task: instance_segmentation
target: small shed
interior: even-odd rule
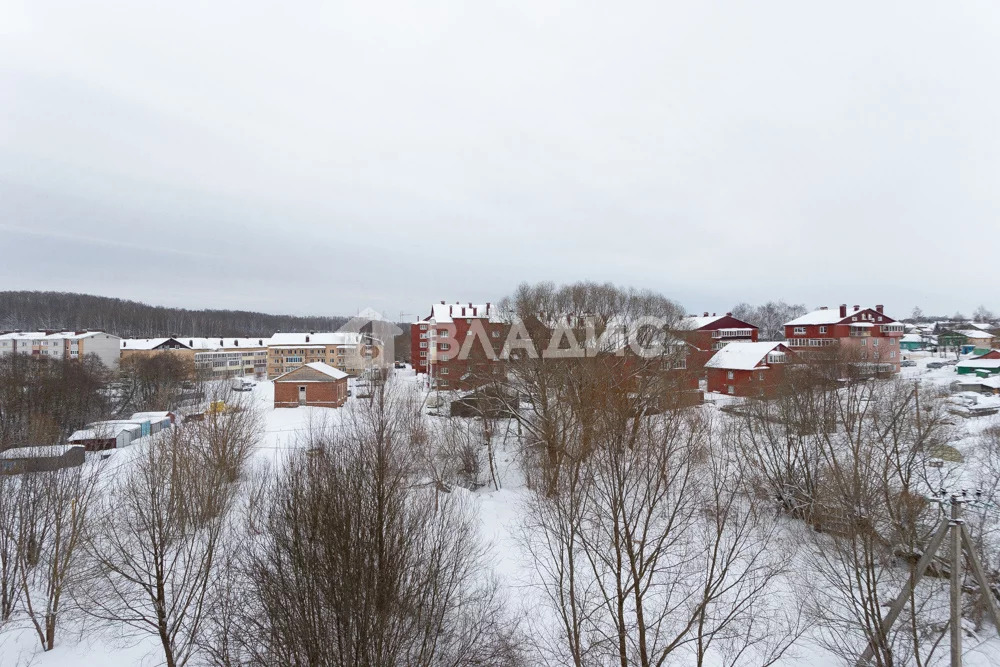
[[[80,466],[85,462],[85,447],[77,445],[51,445],[49,446],[35,446],[17,447],[0,452],[0,474],[15,474],[50,471]]]
[[[985,371],[991,374],[1000,373],[1000,359],[984,358],[976,358],[962,361],[956,365],[956,370],[958,374],[977,374],[977,371]]]
[[[150,433],[155,434],[171,426],[175,421],[175,415],[167,411],[162,412],[140,412],[132,414],[130,420],[135,421],[147,421],[150,425]]]
[[[90,423],[86,428],[75,432],[69,437],[68,442],[74,444],[83,445],[87,451],[95,451],[127,447],[135,440],[143,436],[141,427],[139,423],[116,421]]]
[[[341,406],[346,402],[348,389],[347,373],[321,362],[314,362],[303,365],[274,378],[274,408],[286,408],[302,406],[325,407],[335,408]]]

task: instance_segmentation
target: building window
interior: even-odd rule
[[[426,339],[427,337],[427,336],[426,332],[424,332],[420,334],[419,338],[422,339]]]
[[[449,374],[449,369],[446,367],[442,367],[440,370],[440,374],[442,375],[446,375]]]
[[[444,343],[440,343],[438,349],[444,351],[446,351],[450,349],[450,344]]]
[[[420,345],[420,348],[427,348],[427,344],[426,342],[422,342],[418,345]]]
[[[759,381],[764,381],[765,379],[765,373],[762,371],[758,373]]]
[[[862,338],[860,342],[861,344],[861,346],[866,346],[867,340],[868,339]]]
[[[727,379],[734,379],[734,372],[732,371],[728,371],[727,374]]]
[[[449,334],[448,330],[438,330],[438,333],[437,331],[439,337],[445,338],[449,336]]]
[[[795,327],[794,330],[794,334],[797,335],[805,335],[806,333],[806,328],[804,327]]]
[[[878,316],[877,319],[878,322],[882,322],[883,320],[884,319],[880,316]]]
[[[877,338],[873,338],[873,346],[879,346],[879,339]]]
[[[733,394],[735,393],[733,385],[728,385],[728,389],[727,390],[729,394]]]
[[[819,333],[822,334],[826,334],[827,332],[827,327],[825,326],[821,326],[819,329]]]
[[[500,333],[497,331],[493,331],[491,335],[493,339],[494,338],[498,338],[500,337]]]
[[[420,353],[420,357],[423,358],[424,358],[428,355],[427,354],[425,351],[421,351]]]

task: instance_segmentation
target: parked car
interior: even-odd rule
[[[255,383],[249,380],[241,378],[237,378],[232,380],[231,386],[232,390],[241,392],[246,391],[251,391],[255,385]]]
[[[943,367],[945,365],[941,362],[931,362],[927,364],[927,368],[930,369],[939,369]]]
[[[948,360],[942,363],[945,365],[952,366],[956,366],[958,362],[957,360]]]
[[[394,365],[395,369],[404,369],[406,368],[406,364],[404,362],[400,361],[396,361]]]
[[[914,367],[917,365],[915,361],[911,360],[905,360],[900,363],[901,367]]]

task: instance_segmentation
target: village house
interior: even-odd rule
[[[18,353],[27,354],[37,358],[56,358],[70,360],[82,359],[85,355],[96,355],[107,368],[117,369],[119,365],[119,337],[100,331],[81,330],[77,331],[50,331],[0,333],[0,355]]]
[[[306,406],[335,408],[343,406],[346,401],[348,389],[347,373],[322,362],[310,362],[287,372],[274,379],[274,408],[287,408]]]
[[[765,397],[772,396],[784,378],[787,365],[792,352],[786,345],[780,342],[733,342],[717,351],[705,365],[708,391],[743,397]]]
[[[903,336],[903,325],[884,313],[882,304],[871,308],[862,308],[856,304],[851,310],[843,303],[837,310],[823,307],[794,319],[784,324],[787,346],[800,353],[807,353],[813,350],[834,346],[851,353],[858,362],[867,364],[879,372],[895,373],[899,371],[900,361],[899,339]]]

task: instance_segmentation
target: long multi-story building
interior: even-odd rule
[[[267,347],[267,378],[273,378],[305,364],[321,362],[352,375],[359,375],[371,368],[384,365],[384,347],[382,342],[368,334],[356,332],[308,332],[306,333],[277,333],[272,336]]]
[[[39,358],[81,359],[87,355],[96,355],[107,368],[117,369],[119,364],[119,337],[100,331],[49,331],[0,333],[0,355],[18,353],[26,354]]]
[[[863,308],[857,304],[850,310],[845,303],[836,310],[823,307],[794,319],[784,324],[786,345],[796,351],[805,352],[835,346],[848,353],[854,361],[870,364],[880,372],[898,372],[900,367],[900,354],[899,339],[904,335],[904,326],[884,313],[883,305],[877,305],[873,308]]]
[[[216,338],[194,337],[172,337],[147,339],[126,339],[121,341],[121,355],[123,360],[160,354],[170,354],[183,360],[193,374],[206,379],[217,379],[248,376],[263,378],[267,372],[267,352],[268,338]]]

